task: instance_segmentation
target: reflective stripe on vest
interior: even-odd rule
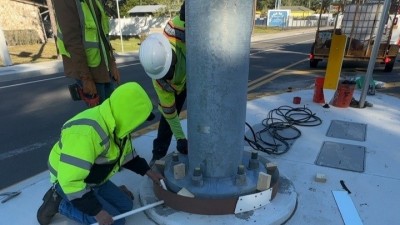
[[[115,161],[109,162],[106,156],[110,148],[110,138],[104,131],[100,125],[95,120],[87,119],[79,119],[67,123],[61,128],[64,129],[69,128],[76,125],[84,125],[91,126],[95,130],[102,140],[99,144],[104,147],[101,156],[96,159],[95,163],[100,164],[107,162],[108,163],[114,163]],[[63,154],[60,154],[60,161],[86,170],[90,170],[92,163],[78,158]],[[51,173],[56,177],[58,175],[56,170],[48,162],[48,167]],[[63,147],[60,139],[59,144],[60,149]]]
[[[185,22],[181,21],[179,18],[179,16],[177,16],[167,23],[164,29],[164,34],[169,38],[174,38],[184,43],[185,43],[185,30],[184,26]]]
[[[156,81],[160,87],[164,90],[168,92],[176,92],[176,90],[172,87],[173,86],[166,81],[167,80],[161,79],[157,79]]]
[[[97,121],[89,119],[76,119],[78,120],[71,121],[63,125],[62,129],[65,129],[75,125],[87,125],[93,127],[96,131],[102,140],[99,144],[102,146],[105,146],[105,154],[106,154],[110,147],[110,137],[104,132],[103,128],[99,125]]]
[[[169,107],[160,105],[161,109],[162,109],[163,113],[168,115],[169,114],[174,114],[176,111],[176,107],[174,103],[173,105]]]

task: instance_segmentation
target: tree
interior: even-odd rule
[[[166,8],[158,13],[161,15],[169,15],[169,17],[172,17],[172,14],[179,12],[181,6],[183,2],[183,0],[157,0],[158,4],[163,5],[167,6],[166,7]]]

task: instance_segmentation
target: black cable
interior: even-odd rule
[[[289,106],[282,106],[268,112],[268,117],[262,120],[262,124],[264,128],[257,132],[246,122],[246,126],[250,129],[252,136],[253,141],[245,136],[245,140],[253,149],[265,152],[271,154],[279,155],[287,152],[290,147],[289,140],[295,140],[301,136],[301,131],[293,125],[306,126],[317,126],[321,124],[322,120],[318,117],[309,109],[305,107],[294,108]],[[272,142],[268,142],[261,137],[264,133],[268,133],[269,136],[272,137]],[[283,131],[286,131],[291,129],[290,133],[294,133],[295,134],[289,137],[282,135]]]

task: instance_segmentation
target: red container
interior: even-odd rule
[[[332,105],[336,107],[345,108],[349,107],[352,99],[355,87],[355,84],[339,84],[334,96],[332,100]]]
[[[293,103],[296,104],[300,104],[301,102],[301,97],[294,97],[293,99]]]
[[[324,95],[323,93],[324,77],[319,77],[315,78],[315,84],[314,89],[313,102],[318,103],[325,103]]]

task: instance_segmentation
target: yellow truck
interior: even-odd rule
[[[381,15],[383,8],[383,0],[377,0],[363,1],[359,0],[349,4],[340,4],[338,13],[336,16],[335,21],[332,27],[326,27],[322,28],[318,25],[314,42],[312,45],[309,60],[310,68],[316,68],[319,62],[328,59],[333,34],[344,34],[348,37],[343,60],[348,61],[369,61],[372,49],[380,21]],[[399,1],[392,1],[388,18],[385,19],[385,27],[376,59],[376,63],[385,64],[384,71],[388,72],[392,71],[398,54],[400,45],[399,41],[400,31],[398,24]]]

